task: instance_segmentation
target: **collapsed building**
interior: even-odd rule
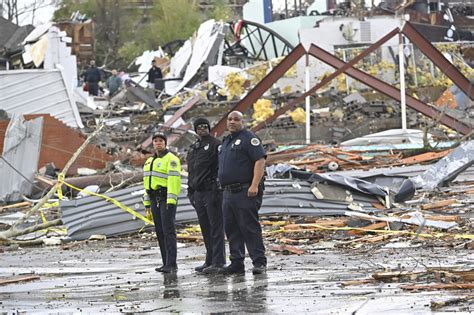
[[[14,62],[32,69],[0,71],[0,103],[5,111],[0,136],[4,140],[1,173],[15,182],[2,188],[3,203],[10,203],[34,196],[39,199],[49,188],[60,188],[62,220],[68,226],[68,238],[83,239],[101,232],[110,236],[137,231],[145,225],[135,218],[140,215],[139,196],[140,168],[150,150],[150,134],[158,129],[167,133],[170,147],[184,156],[185,148],[196,139],[190,124],[194,117],[205,116],[212,120],[214,135],[221,136],[225,131],[225,116],[233,109],[246,114],[249,128],[259,134],[270,153],[267,172],[270,177],[284,168],[287,178],[270,180],[262,214],[281,216],[347,215],[349,211],[358,211],[367,215],[381,215],[393,206],[393,199],[411,173],[392,179],[370,177],[375,183],[360,182],[365,176],[356,175],[350,179],[317,173],[433,162],[447,155],[450,151],[437,152],[426,158],[409,151],[432,147],[443,150],[458,144],[472,133],[473,88],[469,76],[472,72],[453,47],[441,52],[421,34],[416,23],[405,21],[396,16],[372,16],[362,21],[355,16],[319,14],[314,6],[307,8],[306,14],[270,21],[264,9],[255,9],[259,2],[251,1],[243,7],[244,18],[253,18],[232,24],[211,20],[202,23],[194,37],[186,41],[169,56],[162,50],[146,53],[136,61],[140,69],[138,75],[129,77],[123,90],[110,99],[86,96],[77,85],[76,59],[67,43],[71,41],[66,33],[51,25],[39,26],[23,38],[21,60]],[[158,56],[165,75],[157,92],[143,85],[149,61]],[[25,140],[34,141],[34,157],[26,166],[17,158],[25,153],[21,149]],[[182,223],[195,221],[194,213],[185,196],[180,196]],[[57,177],[68,161],[84,144],[85,149],[65,173],[66,180]],[[469,182],[471,159],[462,164]],[[328,200],[325,196],[330,190],[338,190],[340,194]],[[20,85],[33,77],[38,79],[25,89]],[[412,172],[419,174],[426,169],[421,166]],[[71,32],[83,26],[69,25]],[[88,143],[87,135],[94,135],[93,143]],[[452,225],[432,224],[447,229]],[[90,192],[101,195],[84,198]],[[373,187],[361,192],[360,186]],[[330,37],[320,36],[328,33],[338,34]],[[309,142],[322,144],[313,148]],[[389,186],[377,185],[378,180]]]
[[[67,43],[71,42],[80,60],[89,61],[92,47],[83,48],[69,37],[88,42],[93,26],[64,22],[65,32],[51,25],[29,30],[11,29],[17,44],[2,61],[7,69],[0,72],[0,176],[4,179],[0,185],[0,244],[12,246],[52,245],[65,250],[120,236],[151,240],[152,223],[147,219],[142,204],[142,164],[152,151],[150,134],[158,130],[167,133],[169,146],[185,161],[186,148],[197,138],[191,126],[194,118],[204,116],[212,122],[213,133],[219,137],[225,133],[225,118],[230,111],[239,110],[245,114],[247,127],[258,134],[267,150],[265,191],[260,212],[267,251],[286,255],[303,255],[331,249],[364,249],[364,257],[375,248],[387,248],[396,251],[409,246],[440,246],[454,251],[473,248],[474,147],[472,137],[474,91],[466,46],[472,35],[466,28],[449,36],[450,25],[439,27],[422,21],[452,23],[442,19],[443,10],[419,12],[419,0],[400,8],[400,1],[386,1],[364,18],[353,7],[331,1],[314,1],[312,6],[282,11],[278,14],[266,11],[259,1],[251,1],[243,6],[244,20],[231,24],[210,20],[202,24],[193,38],[144,54],[135,61],[139,72],[127,74],[124,88],[112,98],[87,96],[78,85],[75,57]],[[452,294],[457,302],[471,304],[472,263],[460,260],[453,266],[426,267],[422,272],[408,272],[402,267],[375,273],[362,269],[357,278],[342,279],[341,286],[400,281],[402,290],[457,290]],[[202,242],[195,211],[186,195],[186,175],[183,171],[183,190],[177,201],[178,242]],[[146,87],[146,72],[152,59],[158,60],[165,75],[156,91]],[[3,284],[39,280],[39,274],[4,280]],[[399,12],[409,12],[410,21],[401,21]],[[433,310],[446,307],[442,302],[431,306]],[[144,271],[132,269],[133,277]],[[456,17],[460,12],[450,7]]]

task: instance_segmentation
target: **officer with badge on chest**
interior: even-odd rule
[[[256,275],[265,273],[267,262],[262,236],[262,230],[259,222],[258,211],[263,192],[262,179],[264,172],[266,153],[260,141],[255,134],[244,128],[243,114],[237,111],[232,111],[227,118],[227,127],[231,134],[224,138],[219,154],[219,165],[218,176],[220,184],[223,189],[223,210],[225,230],[229,244],[231,263],[223,269],[223,274],[238,274],[245,273],[244,260],[246,246],[253,264],[252,272]]]
[[[205,118],[198,118],[193,123],[195,131],[200,139],[190,147],[187,157],[188,173],[188,196],[197,213],[200,226],[206,249],[206,259],[204,264],[195,268],[196,271],[211,274],[220,272],[225,264],[225,255],[224,232],[222,209],[222,194],[219,190],[217,181],[218,165],[218,149],[221,144],[219,140],[210,135],[210,122]]]
[[[153,135],[152,140],[153,146],[155,150],[155,154],[147,159],[143,168],[143,173],[144,187],[146,191],[143,202],[147,212],[152,212],[155,229],[159,244],[163,265],[154,270],[165,273],[173,273],[177,271],[177,241],[175,221],[176,217],[177,200],[181,189],[181,168],[179,158],[166,149],[167,139],[165,134],[158,132]]]

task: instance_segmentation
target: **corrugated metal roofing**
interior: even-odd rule
[[[364,178],[368,177],[385,175],[386,176],[393,176],[412,177],[420,175],[428,169],[434,165],[412,165],[410,166],[405,166],[385,168],[375,168],[367,170],[355,170],[343,171],[335,172],[338,174],[360,178]],[[473,181],[474,177],[474,166],[472,166],[467,169],[457,176],[454,182]]]
[[[10,113],[27,114],[50,114],[63,122],[70,127],[79,128],[84,128],[82,123],[78,110],[70,92],[68,90],[62,74],[60,70],[49,70],[36,69],[32,70],[22,70],[0,71],[0,108]]]
[[[86,239],[95,234],[102,234],[110,236],[131,233],[144,227],[144,222],[134,218],[131,214],[104,200],[97,197],[87,197],[82,199],[61,202],[62,219],[68,230],[68,236],[77,240]],[[308,215],[313,216],[336,215],[343,215],[348,209],[349,202],[333,200],[317,200],[311,192],[309,183],[299,181],[283,179],[266,180],[266,188],[262,207],[259,212],[262,215]],[[142,186],[135,186],[108,194],[112,198],[144,215],[144,210],[141,199]],[[184,188],[178,200],[176,223],[184,223],[197,222],[197,216],[186,195]],[[372,213],[380,211],[372,206],[371,202],[377,202],[375,198],[352,192],[353,202],[363,205],[363,212]]]
[[[62,219],[68,230],[68,235],[73,239],[79,240],[86,239],[95,234],[101,234],[111,236],[125,234],[138,231],[145,226],[143,221],[134,218],[131,214],[100,198],[93,196],[70,201],[61,201]],[[143,215],[145,215],[140,192],[143,186],[135,186],[107,194],[107,195]],[[188,199],[183,192],[178,200],[178,208],[176,222],[179,223],[194,222],[197,217],[194,209],[190,204]]]

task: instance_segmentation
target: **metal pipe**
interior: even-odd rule
[[[440,122],[441,123],[463,134],[468,134],[472,132],[472,126],[468,123],[463,122],[448,114],[440,111],[437,107],[431,106],[406,94],[406,104],[421,113]],[[400,90],[384,82],[379,79],[368,74],[353,67],[351,67],[345,71],[346,74],[362,82],[366,85],[400,102]],[[335,68],[340,68],[346,65],[344,62],[316,45],[312,44],[308,53]]]
[[[328,83],[339,75],[343,73],[348,69],[356,64],[361,60],[380,47],[386,42],[395,36],[401,30],[398,28],[393,29],[393,30],[373,44],[350,61],[317,84],[307,92],[295,99],[290,101],[289,103],[281,107],[275,111],[274,115],[266,119],[265,121],[258,124],[254,127],[252,129],[253,132],[260,130],[273,121],[278,117],[294,107],[304,100],[305,97],[314,93],[319,89]],[[296,63],[299,57],[293,59],[294,64]],[[244,98],[241,102],[244,102]],[[271,75],[269,73],[267,76]]]
[[[306,121],[305,120],[306,126],[306,144],[310,144],[311,142],[311,138],[310,134],[311,130],[310,120],[311,116],[310,107],[310,97],[309,93],[306,97],[305,101]],[[309,57],[306,53],[305,77],[305,92],[308,92],[310,89],[310,72],[309,61]]]
[[[414,81],[415,87],[418,87],[417,72],[416,61],[415,56],[415,52],[413,43],[412,42],[411,47],[412,52],[411,50],[412,61],[414,72]]]
[[[305,50],[303,46],[299,44],[271,71],[267,74],[265,78],[261,81],[235,106],[225,115],[220,120],[212,129],[211,133],[216,135],[218,137],[224,133],[226,129],[226,119],[229,113],[233,111],[239,111],[243,113],[251,107],[279,78],[285,74],[288,69],[292,66],[305,54]]]
[[[402,33],[413,43],[417,45],[418,49],[424,53],[441,71],[453,81],[456,86],[460,89],[472,100],[474,100],[474,87],[472,83],[449,61],[425,38],[417,31],[413,25],[406,21],[402,28]]]
[[[402,129],[405,130],[407,129],[406,114],[405,81],[405,72],[404,59],[405,61],[404,54],[404,43],[403,34],[399,33],[399,66],[400,88],[400,93],[401,113],[402,125]]]

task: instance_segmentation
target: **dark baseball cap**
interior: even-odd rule
[[[209,132],[210,130],[210,124],[208,120],[206,118],[202,117],[201,118],[197,118],[193,123],[194,130],[196,131],[197,126],[201,125],[205,125],[204,124],[208,126]]]
[[[167,136],[162,132],[155,132],[152,137],[152,140],[158,137],[164,140],[166,144],[167,142]]]

